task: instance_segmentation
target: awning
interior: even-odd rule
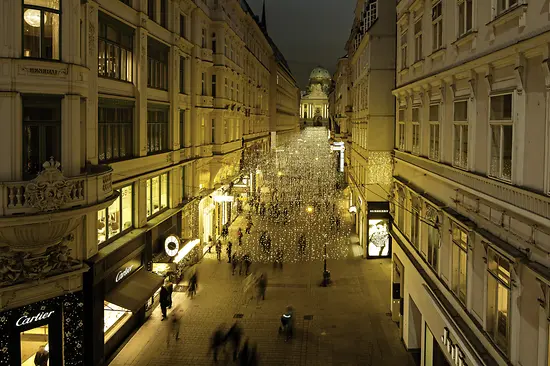
[[[144,306],[149,298],[152,297],[156,290],[160,288],[164,282],[164,278],[148,271],[142,268],[123,282],[123,283],[105,295],[105,300],[109,302],[129,310],[134,313]]]

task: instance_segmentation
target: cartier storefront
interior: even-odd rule
[[[92,258],[89,264],[91,268],[84,277],[86,320],[86,347],[87,353],[86,364],[91,366],[106,365],[119,348],[125,341],[146,319],[145,305],[162,284],[165,278],[147,271],[145,264],[148,260],[145,249],[145,235],[140,235],[125,243],[115,250],[104,253],[100,252]]]
[[[39,350],[44,350],[48,355],[48,365],[82,365],[84,361],[83,344],[84,331],[83,322],[84,309],[83,305],[82,292],[79,291],[6,311],[0,313],[0,365],[24,365],[35,366],[35,356]],[[71,332],[63,332],[64,329],[71,329]]]

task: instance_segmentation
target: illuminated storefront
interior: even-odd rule
[[[392,242],[390,234],[391,217],[389,211],[389,202],[368,202],[368,213],[367,217],[368,223],[367,258],[387,258],[391,256],[391,244]]]
[[[52,366],[65,364],[82,365],[84,361],[83,347],[84,337],[84,329],[83,322],[84,310],[82,292],[76,292],[13,309],[7,310],[0,314],[0,365],[12,366],[16,365],[35,366],[34,359],[36,354],[41,348],[48,352],[48,365]],[[71,329],[71,332],[64,332],[63,329]]]
[[[164,282],[164,278],[148,271],[145,265],[148,261],[148,252],[146,248],[146,235],[141,235],[126,244],[121,249],[104,253],[101,251],[89,261],[90,270],[84,274],[84,299],[86,332],[85,337],[85,345],[87,352],[86,365],[101,365],[106,363],[116,350],[146,319],[146,306],[150,299]]]
[[[172,283],[179,283],[183,276],[185,271],[195,264],[200,260],[200,239],[196,239],[188,240],[184,242],[174,234],[165,239],[164,252],[157,254],[153,260],[152,271],[157,274],[163,277],[168,277]]]

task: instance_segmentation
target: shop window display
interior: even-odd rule
[[[369,220],[369,231],[368,254],[369,257],[385,257],[389,255],[390,245],[389,225],[388,220],[376,219],[372,220]]]
[[[117,236],[122,234],[133,227],[133,203],[132,186],[127,186],[119,190],[120,196],[115,200],[111,206],[104,210],[98,211],[98,245]]]
[[[21,351],[21,356],[22,366],[27,366],[42,365],[42,363],[36,363],[46,360],[46,364],[50,366],[49,357],[49,329],[48,325],[44,325],[20,333]]]
[[[104,341],[105,343],[131,318],[132,314],[129,310],[123,308],[117,305],[104,301]]]

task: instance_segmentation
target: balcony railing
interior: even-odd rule
[[[0,183],[2,193],[0,200],[2,212],[2,216],[18,215],[23,214],[27,215],[88,206],[104,201],[113,195],[112,183],[112,168],[104,166],[96,166],[94,170],[82,175],[68,178],[64,177],[59,168],[59,163],[51,161],[44,164],[44,170],[34,179],[30,181],[12,182],[6,182]]]

